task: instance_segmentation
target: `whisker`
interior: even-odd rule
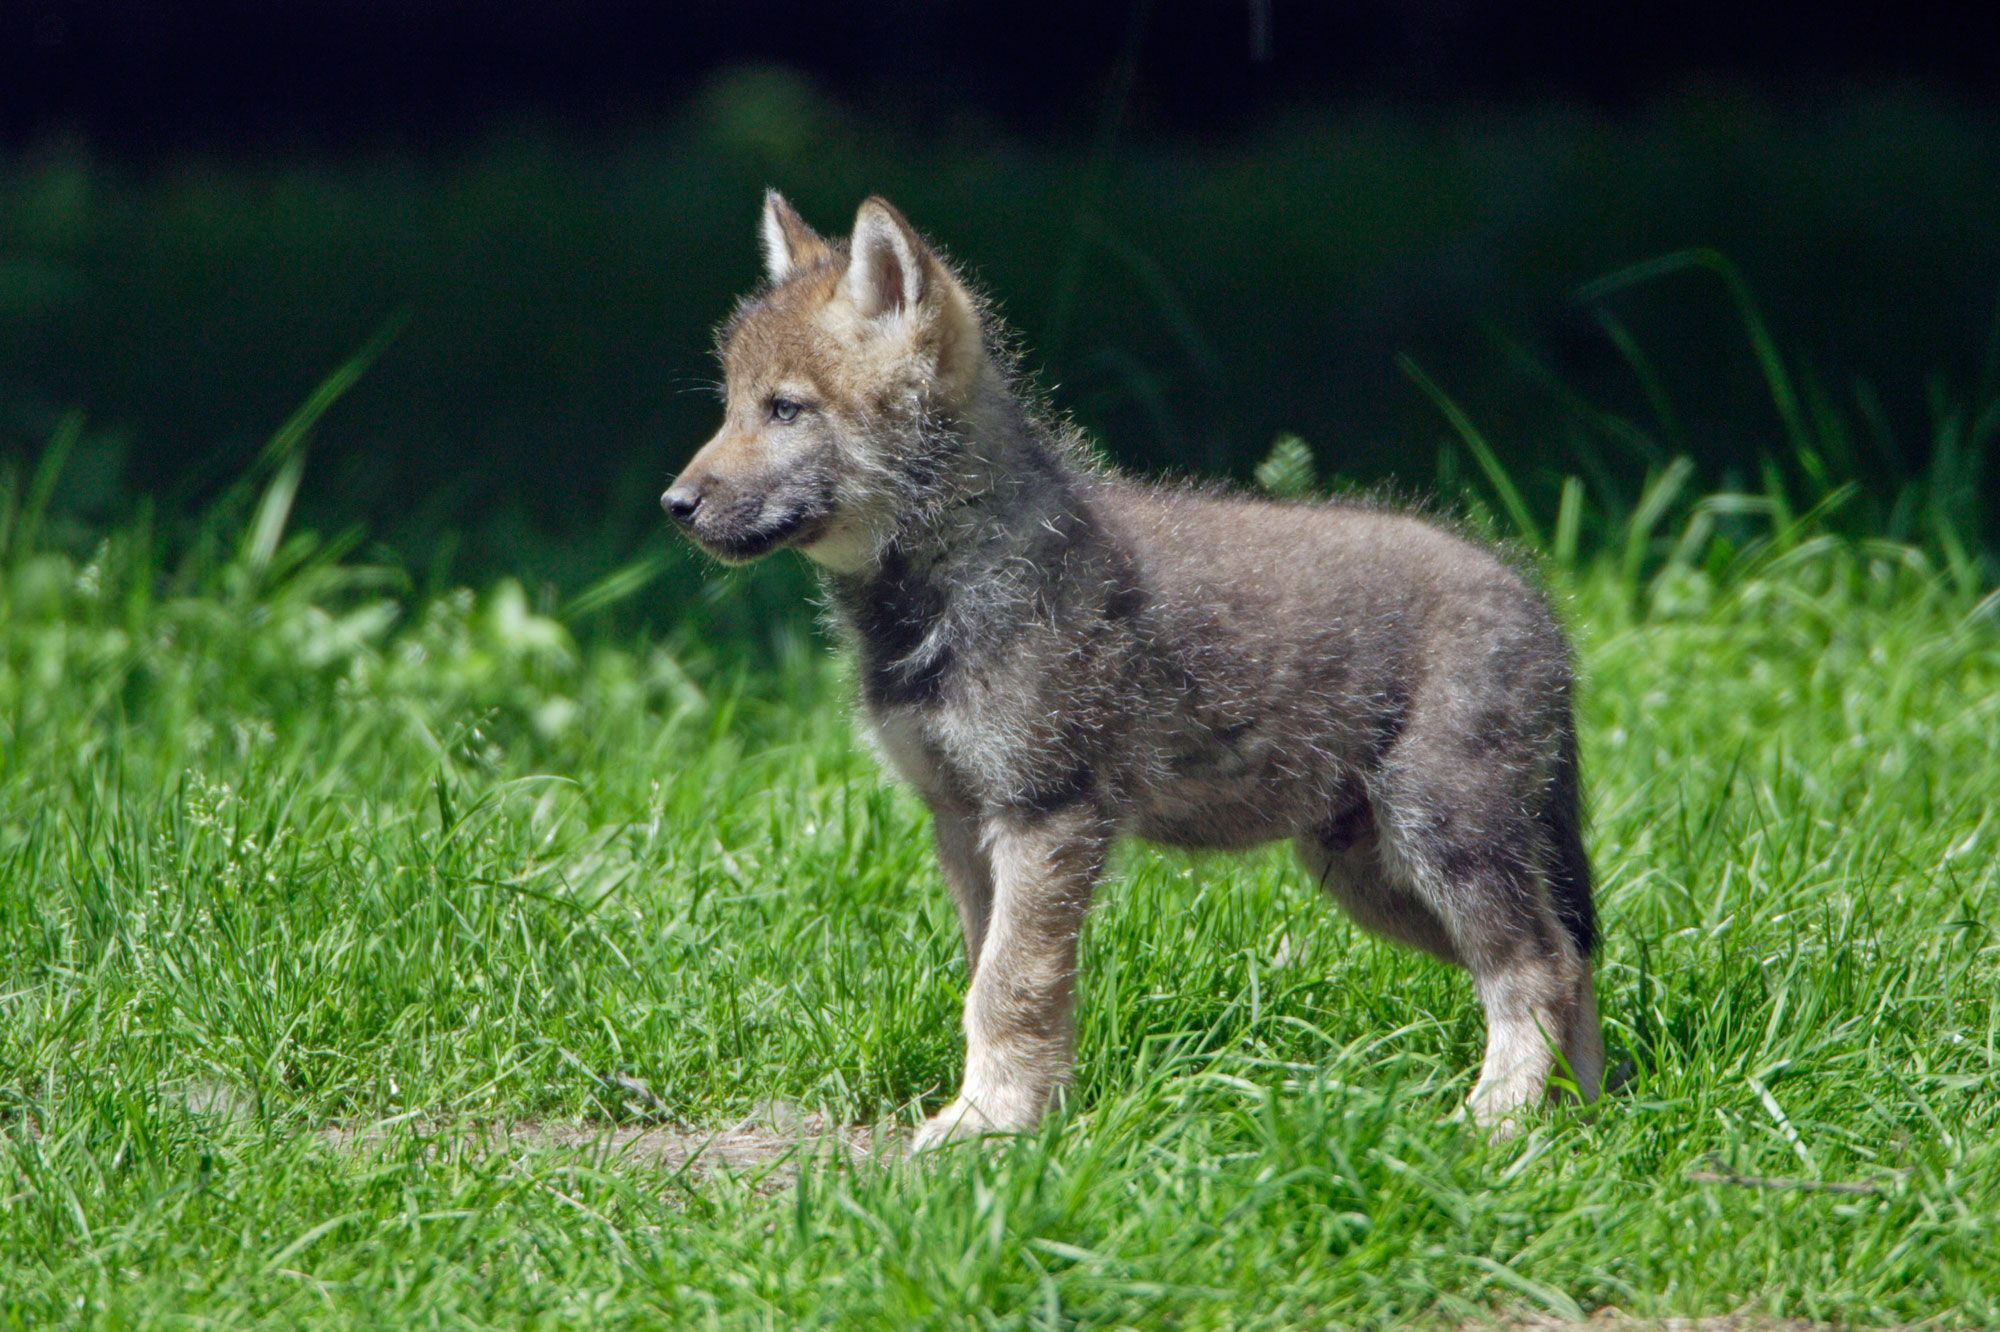
[[[705,393],[720,400],[726,399],[726,386],[722,381],[707,379],[684,379],[677,382],[674,392],[682,394]]]

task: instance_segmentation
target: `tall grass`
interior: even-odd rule
[[[1898,447],[1870,390],[1857,382],[1852,409],[1843,409],[1816,378],[1800,376],[1782,354],[1748,281],[1726,257],[1709,249],[1668,254],[1586,284],[1577,292],[1642,385],[1654,419],[1643,422],[1590,402],[1560,381],[1517,341],[1501,339],[1508,354],[1529,366],[1576,425],[1570,449],[1588,475],[1560,475],[1553,528],[1545,531],[1525,490],[1466,411],[1412,357],[1401,358],[1402,370],[1440,412],[1486,488],[1467,486],[1469,511],[1489,530],[1530,550],[1556,575],[1574,578],[1584,566],[1587,534],[1593,558],[1615,553],[1615,579],[1636,601],[1700,575],[1730,585],[1772,562],[1794,556],[1806,543],[1843,539],[1872,546],[1879,555],[1940,572],[1965,596],[1994,585],[2000,562],[1981,537],[1991,523],[1984,477],[2000,428],[2000,312],[1979,378],[1957,397],[1935,376],[1928,391],[1932,434],[1920,453],[1932,462],[1916,472],[1896,465],[1915,451]],[[1612,299],[1644,284],[1700,270],[1720,278],[1780,428],[1767,446],[1746,453],[1742,465],[1755,468],[1758,488],[1695,493],[1697,466],[1685,450],[1679,412],[1647,355],[1609,306]],[[1601,457],[1604,450],[1620,451],[1646,465],[1637,492],[1627,498]],[[1871,430],[1873,458],[1865,457],[1856,442]],[[1443,469],[1448,486],[1457,475],[1448,454]],[[1281,440],[1268,467],[1293,446]]]
[[[1647,463],[1694,458],[1698,488],[1758,489],[1755,459],[1766,440],[1791,457],[1790,428],[1768,419],[1770,388],[1699,268],[1658,287],[1571,302],[1576,284],[1634,259],[1699,243],[1729,254],[1769,303],[1767,324],[1789,349],[1795,422],[1814,431],[1821,396],[1851,417],[1858,468],[1827,452],[1830,468],[1891,489],[1926,465],[1923,373],[1943,366],[1961,397],[1976,372],[2000,271],[2000,190],[1989,115],[1906,91],[1792,103],[1704,88],[1612,118],[1577,108],[1464,109],[1427,115],[1309,109],[1200,141],[1151,132],[1113,96],[1090,143],[1021,141],[989,125],[899,123],[834,103],[792,75],[765,69],[724,77],[668,121],[573,138],[530,129],[418,155],[383,147],[271,162],[214,155],[133,165],[71,141],[0,158],[0,454],[31,460],[71,405],[90,414],[65,480],[67,507],[119,522],[135,493],[178,515],[239,479],[274,422],[395,310],[410,310],[410,329],[322,425],[305,515],[329,531],[358,515],[428,572],[449,549],[461,576],[580,586],[622,562],[658,531],[655,496],[713,425],[711,329],[757,275],[755,215],[764,186],[784,187],[817,226],[844,228],[859,198],[881,190],[974,273],[1070,411],[1127,466],[1244,478],[1278,432],[1300,432],[1346,477],[1409,480],[1436,413],[1393,369],[1405,350],[1495,438],[1540,523],[1553,520],[1551,477],[1580,472],[1598,504],[1629,508]],[[1568,412],[1524,360],[1488,344],[1484,320],[1514,331],[1528,360],[1655,439],[1656,452],[1606,441]],[[1637,379],[1617,343],[1596,337],[1598,314],[1659,361]],[[1651,404],[1677,395],[1670,420],[1655,421]],[[1873,380],[1857,402],[1849,371]]]

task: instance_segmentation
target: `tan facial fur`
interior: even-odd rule
[[[768,285],[734,314],[721,337],[726,389],[724,422],[663,496],[663,505],[704,549],[727,562],[743,562],[789,545],[836,571],[862,566],[893,535],[899,516],[910,508],[908,453],[969,403],[985,360],[974,303],[960,281],[892,206],[876,198],[862,203],[849,241],[832,244],[814,233],[782,197],[768,193],[760,228]]]

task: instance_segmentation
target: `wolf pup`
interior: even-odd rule
[[[1543,599],[1495,554],[1415,517],[1355,503],[1282,503],[1144,484],[1087,465],[1071,433],[1038,414],[978,297],[890,203],[867,199],[846,242],[823,240],[774,192],[760,222],[767,283],[739,306],[719,335],[726,380],[724,423],[663,495],[663,508],[704,550],[732,564],[793,547],[819,565],[833,614],[858,653],[864,713],[881,753],[933,811],[938,856],[961,920],[971,979],[963,1017],[968,1057],[959,1096],[921,1128],[915,1145],[1034,1127],[1065,1084],[1073,1059],[1072,1005],[1080,928],[1114,837],[1125,834],[1188,848],[1243,848],[1290,837],[1313,878],[1365,928],[1468,969],[1487,1018],[1487,1046],[1469,1112],[1498,1134],[1546,1093],[1559,1061],[1584,1099],[1597,1095],[1603,1059],[1592,979],[1593,905],[1581,820],[1568,644]]]

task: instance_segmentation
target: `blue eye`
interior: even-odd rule
[[[802,404],[785,398],[774,398],[771,403],[771,417],[780,422],[789,423],[796,419],[803,409]]]

